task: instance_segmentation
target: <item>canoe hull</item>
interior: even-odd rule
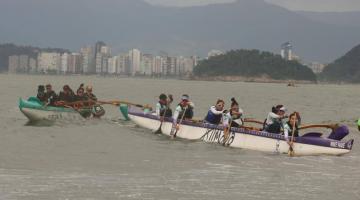
[[[44,121],[54,121],[63,119],[64,120],[74,120],[85,119],[77,112],[66,112],[54,111],[40,110],[29,108],[20,108],[20,110],[31,122]]]
[[[208,143],[216,143],[231,147],[247,149],[273,153],[280,153],[287,154],[289,151],[289,146],[282,135],[258,131],[248,130],[241,128],[232,128],[228,139],[224,142],[224,136],[223,127],[208,124],[188,122],[184,122],[180,127],[179,131],[176,133],[176,137],[191,140],[201,140]],[[336,141],[323,138],[303,138],[299,137],[296,141],[293,146],[294,151],[296,156],[317,155],[342,155],[350,152],[353,143],[353,139],[347,142]],[[130,119],[140,126],[155,131],[160,127],[160,121],[157,116],[136,112],[129,111],[128,115]],[[171,119],[167,119],[162,125],[161,129],[163,134],[170,136],[172,125]]]
[[[58,107],[46,106],[42,105],[42,103],[32,96],[29,100],[25,100],[21,99],[19,101],[19,108],[22,113],[28,118],[30,122],[49,121],[54,122],[52,121],[61,120],[70,120],[83,119],[87,117],[91,116],[91,110],[89,109],[85,109],[77,111],[71,108]]]

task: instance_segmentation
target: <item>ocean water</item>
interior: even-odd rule
[[[352,200],[360,199],[360,134],[354,121],[360,117],[360,89],[358,85],[297,85],[297,87],[288,87],[284,84],[242,83],[139,79],[121,78],[108,78],[92,76],[44,76],[0,75],[0,97],[1,101],[0,130],[0,199],[77,199],[81,200],[104,199],[261,199],[341,199]],[[140,128],[131,122],[124,121],[117,107],[105,105],[106,115],[101,119],[57,122],[50,126],[36,126],[27,124],[27,119],[18,109],[18,97],[26,98],[36,94],[38,84],[52,83],[57,92],[67,83],[75,90],[81,82],[93,85],[95,94],[102,100],[124,100],[136,103],[154,105],[160,93],[173,94],[176,102],[183,93],[188,93],[196,106],[195,113],[196,118],[203,118],[209,107],[219,98],[224,99],[229,107],[231,97],[236,97],[246,116],[263,120],[274,104],[284,104],[290,111],[300,111],[303,124],[326,123],[341,123],[349,126],[351,133],[345,139],[355,138],[353,151],[343,156],[311,156],[290,158],[286,155],[277,155],[241,149],[226,148],[220,145],[182,140],[170,140],[166,136],[156,135],[148,130]]]

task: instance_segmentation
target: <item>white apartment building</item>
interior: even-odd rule
[[[129,59],[131,75],[141,74],[140,63],[141,65],[141,52],[137,49],[133,49],[129,51]]]
[[[60,53],[45,52],[41,52],[38,56],[38,71],[41,72],[47,73],[50,72],[58,72],[60,71],[61,63],[61,57]]]

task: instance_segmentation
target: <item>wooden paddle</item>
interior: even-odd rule
[[[291,142],[290,140],[288,155],[289,153],[290,158],[291,157],[295,156],[295,152],[293,148],[294,140],[294,134],[295,132],[296,120],[293,124],[292,131]]]
[[[244,118],[244,122],[254,123],[263,125],[265,123],[261,121],[260,121],[250,118]]]
[[[224,127],[224,135],[223,146],[225,146],[227,140],[228,140],[231,128],[232,120],[231,111],[229,111],[230,118],[228,123],[228,127]]]
[[[125,101],[114,100],[112,101],[97,101],[97,103],[102,104],[106,104],[118,106],[121,104],[125,104],[134,106],[142,108],[150,108],[148,109],[152,108],[151,106],[147,105],[145,105],[137,104]]]
[[[167,102],[166,107],[164,111],[163,116],[160,116],[160,125],[158,129],[156,129],[158,130],[153,133],[157,134],[161,134],[162,133],[161,128],[163,123],[165,119],[165,116],[169,106],[169,102]],[[161,115],[161,111],[160,109],[160,113]]]
[[[301,129],[316,128],[328,128],[333,130],[339,127],[339,125],[337,124],[314,124],[312,125],[308,125],[300,127],[298,128]]]
[[[175,138],[177,133],[180,128],[180,126],[184,118],[186,112],[188,108],[189,107],[186,107],[183,112],[182,116],[179,122],[180,123],[177,123],[175,127],[176,127],[176,129],[175,133],[171,135],[171,139],[174,139]]]
[[[68,107],[76,108],[74,107],[83,108],[90,108],[95,105],[97,105],[97,101],[87,100],[85,101],[68,102],[63,101],[59,101],[55,102],[55,106],[60,106],[70,108]]]

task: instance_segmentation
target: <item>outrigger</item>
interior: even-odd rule
[[[176,137],[191,140],[201,140],[210,143],[215,143],[224,144],[230,147],[254,150],[266,152],[287,153],[289,152],[289,146],[283,135],[266,132],[246,127],[240,128],[231,128],[229,137],[224,142],[224,127],[221,125],[215,125],[204,123],[200,121],[187,121],[182,121],[179,129],[176,134]],[[354,140],[342,141],[345,136],[349,134],[349,129],[345,126],[339,126],[331,132],[328,137],[322,137],[323,133],[314,132],[310,132],[298,137],[294,137],[293,151],[294,155],[298,156],[313,155],[342,155],[350,152],[352,148]],[[153,113],[131,106],[129,106],[127,112],[126,111],[124,105],[121,110],[124,116],[130,118],[133,122],[142,127],[155,131],[161,128],[161,133],[166,135],[171,136],[173,118],[165,118],[160,128],[161,120]]]

